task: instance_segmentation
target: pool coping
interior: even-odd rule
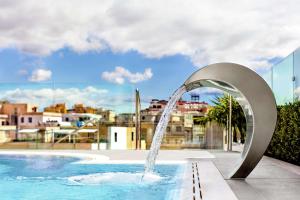
[[[145,164],[145,160],[144,159],[136,160],[127,160],[111,159],[107,156],[99,154],[89,153],[75,152],[77,151],[71,152],[67,151],[47,150],[16,150],[0,150],[0,155],[14,155],[35,156],[62,156],[78,158],[81,160],[75,162],[75,163],[82,164]],[[186,164],[188,160],[157,160],[156,163],[159,164]]]

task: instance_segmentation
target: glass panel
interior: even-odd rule
[[[293,82],[293,54],[291,54],[281,62],[273,67],[273,91],[278,105],[282,105],[286,103],[294,101],[293,100],[293,87],[294,89]]]
[[[133,85],[96,84],[92,82],[78,83],[61,83],[54,82],[50,83],[2,83],[0,86],[0,131],[5,132],[2,142],[6,142],[1,148],[11,148],[74,149],[79,149],[102,148],[96,143],[106,143],[108,140],[109,127],[121,126],[122,125],[127,127],[128,133],[126,137],[130,138],[130,134],[133,130],[134,122],[132,113],[135,111],[134,104],[134,89]],[[128,142],[128,148],[131,149],[134,142]],[[119,143],[119,137],[114,139]],[[123,132],[123,137],[127,132]]]
[[[295,98],[299,99],[300,95],[300,49],[297,49],[294,53],[294,68],[295,84]]]
[[[263,74],[262,77],[267,83],[271,89],[272,87],[272,69],[270,69],[270,70]]]
[[[37,106],[37,111],[42,112],[45,108],[55,104],[65,104],[66,109],[72,109],[75,104],[82,104],[89,107],[96,108],[103,108],[113,110],[117,113],[125,113],[134,112],[134,86],[123,84],[123,86],[111,84],[98,84],[86,82],[84,83],[2,83],[0,86],[0,101],[8,101],[12,103],[25,103],[32,104]]]

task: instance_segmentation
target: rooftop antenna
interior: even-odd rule
[[[52,93],[53,91],[52,96],[53,94],[52,99],[52,105],[56,104],[55,103],[55,97],[56,99],[55,94],[55,84],[53,78],[52,80]]]
[[[140,117],[141,107],[140,96],[138,88],[136,88],[135,93],[135,112],[136,120],[135,118],[136,124],[135,122],[136,134],[136,149],[141,149],[141,115]]]

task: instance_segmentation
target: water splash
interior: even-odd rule
[[[162,114],[159,122],[156,128],[151,145],[147,158],[145,165],[145,174],[153,172],[155,163],[161,144],[166,128],[168,124],[170,115],[174,108],[176,104],[176,103],[180,98],[186,91],[186,89],[184,85],[183,85],[175,91],[170,99],[167,104]]]
[[[106,173],[98,173],[85,175],[81,175],[68,177],[68,179],[69,183],[79,185],[97,185],[105,183],[116,184],[137,184],[140,182],[141,178],[143,175],[143,173],[136,173],[116,172],[110,172]],[[165,178],[155,174],[148,174],[144,176],[143,183],[144,184],[152,184],[160,181]]]

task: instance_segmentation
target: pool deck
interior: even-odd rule
[[[239,152],[210,151],[199,150],[161,150],[156,163],[166,164],[186,163],[185,167],[184,180],[182,186],[182,195],[181,199],[189,199],[194,200],[203,199],[214,200],[218,199],[229,200],[250,200],[254,199],[265,200],[292,200],[299,199],[300,195],[300,167],[272,158],[264,157],[246,180],[240,180],[226,179],[227,175],[233,167],[239,156]],[[81,158],[83,163],[90,164],[113,163],[135,163],[144,164],[148,151],[122,150],[103,150],[99,151],[79,150],[0,150],[0,154],[13,154],[36,155],[53,155],[72,156]]]

